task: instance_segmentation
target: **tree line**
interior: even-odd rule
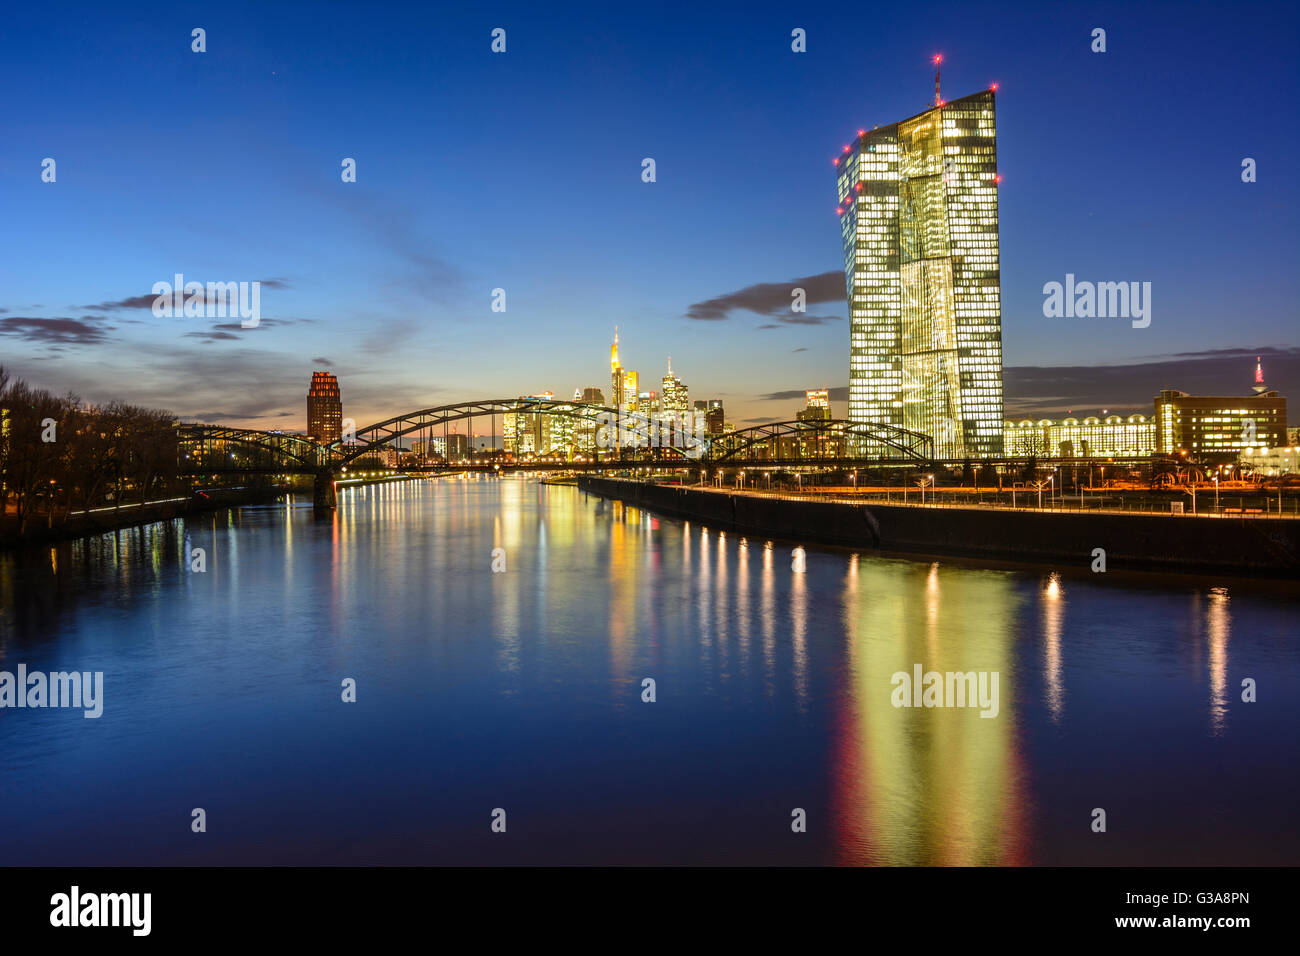
[[[177,437],[172,413],[117,401],[91,406],[74,395],[59,396],[12,377],[0,365],[0,517],[16,524],[20,535],[34,519],[46,522],[51,526],[65,522],[74,511],[148,501],[175,488],[177,475]]]

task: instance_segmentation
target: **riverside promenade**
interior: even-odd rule
[[[1291,515],[1245,515],[1019,508],[990,504],[925,503],[774,493],[656,484],[626,479],[584,476],[577,479],[580,490],[674,517],[700,521],[710,526],[784,539],[902,553],[963,555],[1035,563],[1073,563],[1084,569],[1091,567],[1102,550],[1107,571],[1212,571],[1300,580],[1300,520]]]

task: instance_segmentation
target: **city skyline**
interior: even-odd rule
[[[1256,354],[1283,395],[1300,385],[1300,350],[1295,341],[1295,188],[1274,157],[1292,155],[1296,131],[1275,121],[1259,91],[1295,92],[1295,69],[1258,54],[1295,16],[1212,26],[1220,47],[1213,64],[1187,60],[1183,49],[1211,29],[1209,14],[1089,9],[1111,32],[1107,54],[1088,51],[1091,22],[1060,12],[988,18],[953,5],[940,26],[894,23],[877,65],[841,81],[855,54],[832,18],[761,7],[742,24],[705,12],[687,29],[664,19],[642,26],[614,13],[597,25],[616,45],[576,42],[559,18],[503,7],[509,52],[493,57],[487,44],[494,22],[459,12],[437,21],[382,12],[350,32],[251,7],[209,15],[207,53],[190,52],[190,21],[170,12],[130,25],[84,8],[98,38],[54,77],[36,56],[85,31],[19,12],[16,25],[50,42],[23,46],[1,39],[15,100],[7,151],[0,158],[0,199],[7,211],[0,335],[5,364],[23,378],[97,402],[118,397],[201,420],[264,428],[295,427],[301,416],[301,379],[322,367],[345,379],[357,422],[447,402],[594,386],[610,326],[621,326],[628,364],[657,384],[666,354],[695,394],[723,400],[736,424],[774,420],[807,389],[826,386],[842,410],[846,397],[849,326],[828,161],[856,130],[914,114],[930,100],[931,53],[944,51],[944,88],[965,91],[998,82],[1005,416],[1147,410],[1163,387],[1210,395],[1244,393]],[[1145,330],[1111,319],[1045,319],[1042,286],[1070,274],[1097,280],[1152,282],[1155,318]],[[202,281],[262,281],[261,324],[152,316],[150,284],[179,272]],[[744,140],[758,141],[762,188],[738,194],[724,161]],[[1240,145],[1205,148],[1198,126],[1208,117],[1228,117],[1250,133]],[[174,116],[200,146],[160,152],[151,134],[158,116]],[[503,184],[518,164],[547,188],[527,193]],[[436,59],[425,58],[420,32],[452,38]],[[348,64],[346,89],[318,65],[323,55]],[[808,53],[790,51],[791,16],[809,35]],[[357,183],[339,181],[339,160],[357,154]],[[808,313],[790,312],[790,288],[807,289]],[[1240,181],[1242,156],[1259,160],[1258,182]],[[604,90],[581,82],[591,69],[616,79]],[[57,182],[41,182],[42,158],[58,160]],[[462,110],[429,96],[444,81]],[[656,158],[656,182],[641,182],[642,158]],[[255,128],[255,146],[232,151],[203,144],[244,142]],[[87,97],[80,70],[95,71],[98,91]],[[493,289],[506,290],[506,312],[491,312]],[[679,80],[663,88],[665,55]]]

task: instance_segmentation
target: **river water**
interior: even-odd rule
[[[1300,667],[1294,587],[1233,578],[1122,578],[1081,569],[1007,568],[948,560],[902,559],[808,546],[803,573],[792,570],[794,542],[769,542],[653,515],[567,487],[513,479],[417,481],[343,490],[333,519],[316,520],[308,501],[253,507],[0,558],[0,672],[103,672],[102,717],[84,718],[82,709],[0,708],[0,864],[1291,864],[1300,854]],[[901,706],[895,676],[917,669],[997,677],[994,706]],[[206,832],[193,832],[194,809],[203,809]],[[1254,702],[1243,702],[1243,680],[1255,681]],[[194,549],[202,549],[206,571],[193,571]]]

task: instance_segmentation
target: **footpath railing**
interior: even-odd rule
[[[1045,512],[1081,514],[1137,514],[1151,516],[1233,519],[1263,518],[1300,520],[1300,497],[1285,501],[1266,499],[1261,507],[1235,505],[1222,498],[1218,506],[1198,499],[1195,512],[1189,495],[1183,499],[1183,511],[1172,510],[1169,500],[1136,503],[1124,502],[1117,504],[1086,498],[1080,505],[1077,496],[1048,499],[1045,494],[1043,504],[1039,506],[1037,491],[1017,489],[1015,503],[1004,501],[962,501],[950,496],[935,501],[931,496],[935,493],[927,489],[922,502],[920,490],[885,494],[874,493],[846,494],[839,492],[798,491],[789,489],[771,490],[712,485],[663,483],[667,487],[676,487],[718,494],[743,495],[791,501],[815,501],[854,505],[872,504],[914,508],[976,510],[999,512]],[[609,480],[642,484],[634,478],[604,478]],[[1290,512],[1284,508],[1288,503],[1297,510]],[[938,495],[955,495],[940,489]]]

